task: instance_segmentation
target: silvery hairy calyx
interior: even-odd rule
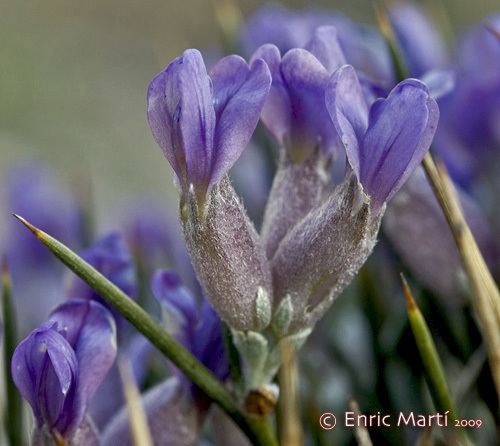
[[[235,55],[222,58],[208,73],[201,55],[197,50],[187,50],[152,80],[148,93],[148,119],[153,136],[173,168],[180,193],[180,214],[186,242],[196,273],[208,299],[224,322],[230,327],[244,366],[246,392],[269,385],[280,363],[280,349],[283,342],[299,349],[316,323],[355,276],[374,248],[386,204],[403,185],[421,161],[430,144],[437,125],[439,111],[424,82],[408,79],[396,85],[387,96],[375,98],[376,85],[370,74],[354,68],[338,41],[336,27],[323,26],[316,29],[305,46],[283,52],[276,46],[267,43],[256,50],[249,63]],[[267,203],[260,234],[249,218],[228,177],[228,172],[250,141],[260,118],[278,146],[278,167]]]

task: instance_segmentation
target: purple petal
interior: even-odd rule
[[[224,58],[215,65],[210,74],[213,84],[214,101],[217,118],[214,143],[215,153],[212,167],[209,187],[218,183],[234,164],[248,144],[258,122],[260,114],[271,85],[271,75],[265,62],[258,59],[254,61],[250,67],[246,63],[241,57],[232,55]]]
[[[325,106],[324,97],[324,92],[328,79],[328,72],[315,56],[303,49],[292,49],[284,56],[281,65],[281,72],[291,98],[292,112],[292,122],[291,141],[292,149],[299,153],[306,149],[310,150],[321,147],[326,154],[335,149],[338,143],[338,139]]]
[[[398,3],[389,9],[389,17],[409,69],[412,76],[420,76],[431,69],[442,68],[447,62],[446,50],[443,40],[439,34],[435,25],[428,19],[423,10],[414,4],[406,3]]]
[[[345,65],[335,72],[330,80],[327,88],[325,92],[325,102],[331,118],[336,129],[346,150],[349,162],[353,170],[359,177],[360,167],[359,153],[364,135],[368,126],[368,107],[364,97],[363,90],[353,67],[349,65]]]
[[[330,74],[346,63],[345,57],[338,40],[336,27],[332,26],[323,26],[316,29],[312,38],[306,46],[305,49],[314,55],[323,65]]]
[[[421,79],[423,83],[425,83],[429,91],[430,96],[436,100],[437,100],[447,95],[453,91],[455,87],[456,77],[456,72],[451,69],[435,69],[427,72],[422,75]]]
[[[369,126],[364,138],[359,155],[360,167],[359,178],[366,192],[370,195],[373,210],[377,210],[396,193],[409,176],[420,163],[431,143],[436,129],[439,117],[439,112],[436,102],[430,97],[426,85],[415,79],[407,79],[396,86],[391,92],[387,99],[377,100],[370,109]]]
[[[248,20],[242,31],[242,35],[243,45],[249,54],[256,50],[255,49],[264,44],[269,43],[273,43],[284,53],[290,49],[304,46],[310,38],[313,30],[318,24],[314,26],[303,10],[301,15],[295,13],[279,5],[266,5],[255,12]]]
[[[270,70],[272,78],[272,83],[270,91],[261,114],[261,119],[268,130],[276,139],[281,144],[283,145],[285,136],[291,130],[292,112],[290,99],[280,71],[281,57],[280,51],[275,45],[267,44],[256,50],[251,60],[263,59],[267,64]]]
[[[148,390],[142,397],[142,403],[154,444],[168,446],[193,446],[198,444],[201,425],[197,408],[186,394],[176,377],[172,377]],[[123,407],[108,424],[102,435],[102,445],[109,445],[132,446],[134,442],[131,434],[127,408]]]
[[[74,427],[78,427],[84,416],[90,401],[111,367],[116,356],[116,329],[114,321],[109,311],[99,303],[82,299],[74,299],[58,307],[52,314],[49,321],[57,324],[57,329],[68,341],[73,347],[78,362],[79,374],[77,398],[73,409],[75,414]]]
[[[215,113],[212,102],[211,85],[202,57],[199,51],[191,49],[184,52],[182,56],[176,59],[162,72],[155,77],[151,83],[148,92],[148,120],[153,136],[167,158],[176,173],[182,187],[186,190],[192,182],[198,191],[206,191],[212,166],[213,148],[213,140],[215,124]]]
[[[167,314],[167,328],[182,341],[188,349],[192,349],[193,333],[196,325],[197,313],[196,301],[190,291],[182,285],[181,281],[177,273],[171,270],[159,270],[154,273],[151,282],[151,286],[153,294],[160,304],[162,308]]]
[[[221,320],[211,305],[205,299],[201,307],[199,317],[199,322],[196,331],[196,342],[194,352],[195,356],[210,370],[221,380],[225,380],[229,374],[229,368],[225,352]]]
[[[15,383],[23,397],[28,401],[32,408],[36,419],[39,426],[46,424],[55,429],[64,435],[71,424],[73,414],[71,407],[74,397],[74,393],[77,376],[77,362],[75,354],[71,346],[62,335],[52,328],[52,324],[47,324],[33,331],[15,350],[12,361],[12,375]]]
[[[135,297],[136,293],[136,278],[132,255],[123,237],[118,233],[113,232],[102,238],[96,242],[90,247],[80,253],[80,256],[116,285],[126,294],[131,297]],[[80,298],[97,300],[107,306],[107,304],[84,282],[76,276],[71,276],[66,295],[70,298]]]

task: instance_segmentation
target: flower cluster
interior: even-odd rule
[[[386,202],[392,198],[419,164],[430,145],[437,127],[439,111],[425,84],[417,79],[408,79],[395,86],[386,97],[374,99],[361,82],[368,75],[349,64],[334,26],[322,26],[315,29],[303,48],[293,48],[283,53],[272,43],[263,45],[254,52],[249,66],[240,56],[228,56],[219,61],[208,74],[199,51],[187,50],[152,80],[148,93],[148,118],[153,136],[173,168],[181,193],[181,215],[186,243],[199,279],[212,305],[234,332],[240,352],[246,363],[250,389],[270,382],[279,364],[275,344],[285,338],[299,345],[333,301],[350,282],[373,249]],[[257,232],[226,175],[250,140],[259,117],[279,144],[279,163],[265,211],[261,234]]]
[[[145,199],[127,210],[117,230],[96,238],[84,205],[52,181],[49,173],[30,165],[17,170],[7,184],[9,206],[58,239],[78,250],[75,273],[89,265],[102,275],[84,281],[72,273],[64,277],[50,257],[25,234],[9,227],[4,249],[13,272],[12,281],[24,338],[15,349],[9,365],[13,382],[31,408],[35,421],[31,440],[35,446],[101,446],[134,444],[133,413],[124,398],[117,356],[130,365],[154,445],[200,445],[207,418],[213,423],[210,435],[217,444],[248,444],[226,415],[212,405],[210,381],[236,400],[233,413],[250,431],[266,417],[267,405],[273,406],[280,390],[273,381],[287,351],[298,351],[337,298],[348,288],[374,251],[382,232],[388,257],[378,269],[385,282],[385,268],[402,261],[422,286],[449,303],[461,302],[467,293],[459,255],[442,211],[419,165],[432,145],[450,171],[463,212],[489,267],[500,272],[500,245],[488,218],[498,219],[496,196],[480,193],[490,181],[500,187],[494,166],[499,166],[500,70],[500,17],[493,15],[463,36],[455,57],[450,55],[436,27],[419,7],[401,3],[387,8],[387,18],[406,79],[395,69],[396,59],[381,32],[369,26],[357,24],[341,14],[317,10],[291,11],[278,6],[265,6],[252,14],[235,37],[243,55],[229,54],[208,67],[199,50],[187,49],[153,78],[147,91],[147,119],[153,138],[171,166],[179,196],[179,224]],[[349,371],[362,369],[347,394],[356,387],[392,391],[382,380],[402,377],[393,355],[407,349],[398,316],[392,319],[393,302],[385,306],[387,318],[379,317],[378,296],[368,272],[361,285],[372,308],[369,327],[359,308],[347,307],[345,320],[337,326],[346,338],[333,343],[329,335],[320,341],[347,357],[353,334],[360,348],[347,360]],[[468,317],[461,324],[472,332],[470,347],[482,351]],[[106,279],[113,298],[93,290]],[[183,355],[162,357],[152,344],[164,352],[171,346]],[[315,369],[324,360],[312,338]],[[207,384],[190,374],[189,365],[200,370]],[[389,295],[393,276],[381,290]],[[451,347],[462,352],[462,337]],[[267,166],[268,158],[275,158],[275,168]],[[56,308],[45,318],[47,305]],[[133,323],[145,336],[133,332]],[[0,321],[0,342],[5,338]],[[138,325],[134,311],[142,317]]]

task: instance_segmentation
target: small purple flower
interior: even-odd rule
[[[336,29],[331,26],[317,28],[312,38],[305,46],[306,49],[291,49],[282,58],[278,47],[271,44],[262,45],[254,54],[252,58],[266,60],[273,78],[271,90],[262,112],[263,123],[280,144],[286,147],[291,159],[306,160],[319,146],[325,154],[334,154],[340,149],[338,138],[324,103],[324,91],[330,76],[336,69],[345,64],[345,58],[338,41]]]
[[[164,323],[169,331],[196,357],[221,380],[226,379],[229,372],[222,335],[222,325],[218,316],[205,298],[199,307],[193,295],[187,288],[183,286],[178,275],[173,270],[159,270],[153,275],[151,283],[152,290],[162,309]],[[189,385],[195,399],[200,400],[201,395]]]
[[[371,199],[371,208],[375,212],[394,196],[421,161],[430,145],[436,129],[439,117],[439,112],[436,102],[430,97],[426,85],[415,79],[408,79],[398,84],[385,99],[379,99],[369,108],[363,95],[361,86],[354,70],[351,66],[344,66],[333,75],[326,93],[326,103],[332,119],[346,149],[349,162],[363,187],[364,191]]]
[[[389,9],[389,18],[397,39],[402,51],[405,61],[412,76],[419,77],[428,71],[446,66],[448,61],[446,49],[443,41],[437,30],[436,26],[432,23],[421,8],[415,4],[407,3],[397,3]]]
[[[200,52],[193,49],[186,51],[153,79],[148,90],[148,121],[154,138],[163,151],[175,172],[184,198],[192,184],[199,202],[203,203],[207,194],[223,177],[236,161],[248,143],[257,124],[262,107],[269,90],[271,80],[268,68],[262,60],[256,60],[249,66],[240,56],[232,55],[221,59],[208,74]]]
[[[97,302],[78,299],[74,299],[58,307],[52,314],[47,322],[32,332],[15,350],[12,361],[12,374],[15,383],[22,395],[31,405],[37,424],[37,432],[47,431],[54,435],[60,434],[64,438],[70,441],[84,421],[88,404],[113,363],[116,355],[116,331],[113,319],[108,311]]]
[[[136,279],[133,258],[125,241],[119,233],[111,233],[97,241],[94,245],[80,253],[80,256],[121,289],[124,293],[133,298],[136,296]],[[75,276],[72,276],[67,289],[67,298],[79,298],[99,301],[106,306],[108,305],[99,297],[97,293],[79,278]]]

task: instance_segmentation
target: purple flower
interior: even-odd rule
[[[65,243],[78,246],[82,236],[81,211],[76,200],[54,179],[54,172],[34,162],[18,165],[9,172],[6,188],[9,211],[23,215],[41,229],[51,234]],[[37,268],[54,269],[55,261],[49,252],[14,222],[9,221],[10,225],[6,248],[9,253],[9,262],[13,270],[21,270],[31,269],[34,264]]]
[[[123,213],[124,227],[124,236],[133,253],[135,261],[143,274],[148,277],[160,266],[168,266],[178,271],[183,280],[194,290],[198,290],[199,286],[182,236],[182,230],[177,217],[173,218],[172,214],[162,207],[160,203],[154,201],[149,197],[143,197],[128,203]]]
[[[183,384],[174,376],[146,391],[141,399],[154,445],[177,446],[194,446],[200,444],[200,437],[203,419],[197,408],[186,393]],[[102,445],[134,446],[134,439],[131,435],[129,413],[126,407],[122,407],[110,421],[103,432],[102,439]]]
[[[497,156],[500,145],[500,59],[500,45],[497,38],[483,23],[470,29],[461,40],[457,53],[457,85],[452,94],[440,102],[441,119],[436,142],[436,148],[440,155],[444,159],[454,178],[464,186],[470,187],[472,181],[482,170],[486,163],[491,164],[491,160]],[[500,13],[487,19],[485,23],[500,23]]]
[[[415,275],[423,284],[450,304],[464,303],[467,292],[464,286],[462,263],[443,213],[421,167],[419,167],[401,191],[392,201],[385,214],[383,224],[385,233],[398,253]],[[481,210],[469,195],[465,194],[461,189],[456,189],[467,221],[487,263],[492,267],[498,258],[493,234]]]
[[[53,171],[47,167],[34,162],[27,162],[14,167],[8,172],[5,190],[6,205],[9,212],[5,212],[5,238],[0,241],[0,250],[6,253],[12,276],[13,293],[18,301],[18,322],[23,336],[42,323],[46,308],[53,308],[61,303],[64,297],[62,283],[63,267],[40,242],[12,219],[10,213],[18,213],[26,217],[38,227],[54,236],[67,245],[81,247],[82,235],[82,213],[77,201],[67,188],[58,182]],[[43,289],[44,298],[40,299],[40,289]]]
[[[45,430],[58,433],[68,440],[72,438],[84,421],[89,402],[110,368],[116,356],[116,331],[113,319],[108,311],[97,302],[78,299],[73,299],[57,308],[46,323],[32,332],[15,350],[12,361],[12,374],[15,383],[22,395],[31,405],[37,424],[37,431]]]
[[[132,256],[126,243],[122,236],[118,233],[111,233],[97,241],[94,245],[80,253],[81,257],[90,264],[122,290],[127,295],[134,298],[136,294],[136,282],[135,271]],[[94,290],[76,276],[72,276],[67,289],[67,298],[80,298],[98,301],[107,306]]]
[[[206,195],[222,178],[236,161],[248,143],[257,124],[262,107],[269,90],[271,80],[268,68],[262,60],[256,60],[249,66],[241,57],[234,55],[223,58],[216,64],[208,75],[201,55],[198,50],[191,49],[186,51],[153,79],[148,90],[148,121],[154,138],[163,151],[175,172],[184,198],[192,184],[199,202],[204,202]]]
[[[305,160],[319,147],[326,153],[335,154],[339,148],[338,138],[324,103],[324,91],[330,76],[334,71],[345,63],[345,57],[338,43],[336,28],[330,26],[318,28],[304,49],[293,49],[287,52],[282,59],[279,48],[269,43],[261,47],[254,53],[253,59],[265,59],[273,78],[271,90],[262,112],[262,121],[278,142],[286,147],[292,160]]]
[[[333,75],[326,93],[326,103],[335,127],[339,133],[346,150],[349,162],[365,191],[371,197],[371,208],[375,212],[397,192],[421,161],[430,145],[436,129],[439,117],[439,112],[436,102],[430,97],[426,85],[415,79],[408,79],[398,84],[385,99],[379,99],[369,108],[364,97],[359,81],[352,66],[344,66]]]
[[[187,288],[183,286],[178,275],[173,270],[159,270],[152,276],[151,285],[155,297],[161,305],[164,323],[169,331],[196,357],[221,380],[226,379],[229,373],[227,359],[226,360],[222,334],[222,325],[218,316],[208,302],[204,298],[199,308],[193,295]],[[195,398],[200,399],[200,395],[193,389]]]
[[[266,207],[261,234],[266,246],[267,257],[271,258],[285,234],[301,219],[322,200],[330,187],[330,177],[329,166],[332,162],[344,169],[345,165],[345,154],[337,133],[333,125],[324,101],[325,89],[331,74],[346,61],[338,42],[336,29],[330,25],[316,29],[311,40],[305,45],[307,49],[291,49],[282,58],[278,48],[271,44],[262,45],[252,57],[264,59],[270,68],[273,80],[271,90],[262,112],[262,121],[281,146],[280,160]]]
[[[421,8],[414,4],[408,3],[397,3],[389,9],[389,17],[398,42],[401,48],[405,61],[412,76],[419,77],[428,71],[433,69],[442,68],[447,64],[447,53],[444,43],[435,26],[429,19]]]

